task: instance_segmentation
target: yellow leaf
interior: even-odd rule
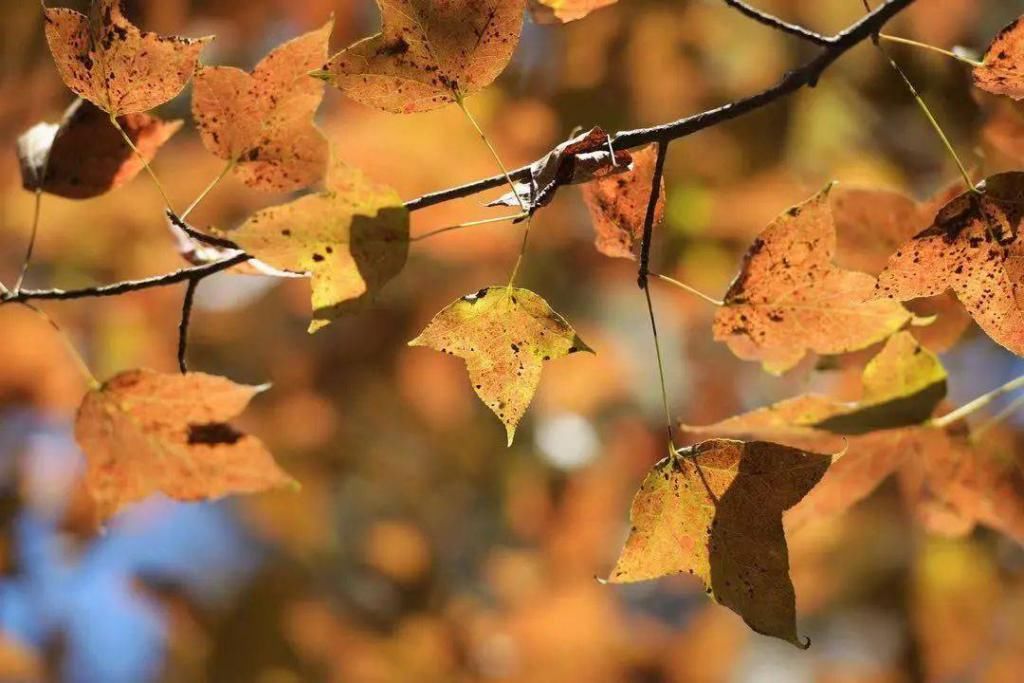
[[[245,183],[258,189],[270,191],[288,191],[311,185],[323,177],[328,157],[327,141],[312,120],[323,98],[324,83],[307,75],[310,71],[321,66],[327,58],[328,42],[333,24],[332,19],[322,27],[279,46],[264,58],[250,74],[233,67],[199,67],[195,76],[192,109],[205,147],[220,158],[236,162],[235,170]]]
[[[795,592],[789,576],[788,551],[782,523],[782,512],[799,502],[824,475],[834,456],[814,453],[766,442],[745,442],[718,439],[704,442],[656,463],[633,500],[630,516],[631,532],[608,581],[616,584],[640,581],[686,572],[700,579],[714,599],[738,613],[753,630],[788,641],[804,649],[810,643],[799,639],[796,627]]]
[[[530,0],[531,13],[535,21],[539,23],[553,23],[558,22],[565,23],[583,18],[597,9],[615,4],[616,0]]]
[[[486,87],[503,71],[517,46],[522,27],[526,0],[378,0],[382,18],[382,32],[358,42],[334,56],[319,74],[350,97],[364,104],[393,113],[410,113],[431,110],[457,101]]]
[[[409,214],[396,191],[386,186],[373,184],[358,170],[336,163],[329,169],[324,192],[299,198],[293,202],[259,211],[236,230],[220,233],[236,242],[243,249],[271,266],[280,270],[309,273],[312,279],[313,320],[309,332],[315,332],[343,314],[355,311],[374,297],[381,288],[405,267],[409,246]]]
[[[179,94],[193,74],[201,50],[209,38],[191,39],[140,31],[123,16],[119,0],[93,0],[89,17],[69,9],[44,7],[45,34],[59,72],[66,85],[74,92],[110,114],[118,116],[146,111],[172,99]]]
[[[87,459],[86,485],[95,500],[100,520],[107,520],[125,506],[159,492],[181,501],[209,500],[232,494],[257,492],[276,487],[294,485],[294,480],[281,470],[260,441],[231,427],[225,421],[240,413],[260,388],[238,385],[226,379],[200,373],[164,374],[144,369],[123,372],[86,395],[78,411],[74,434]]]
[[[836,233],[828,200],[830,185],[814,197],[780,216],[762,232],[749,249],[740,272],[730,287],[714,319],[714,337],[726,343],[739,358],[761,361],[767,371],[779,374],[791,368],[810,350],[822,354],[837,354],[861,349],[886,338],[911,319],[909,312],[894,302],[871,300],[876,282],[872,275],[837,268],[832,261],[836,250]]]
[[[505,424],[509,446],[512,442],[516,428],[531,401],[539,383],[544,362],[582,351],[592,351],[576,334],[572,327],[538,295],[526,289],[498,285],[484,289],[455,301],[436,315],[427,327],[410,345],[428,347],[463,358],[466,362],[470,379],[478,396]]]

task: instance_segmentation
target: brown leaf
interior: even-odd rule
[[[595,10],[612,5],[617,0],[531,0],[530,9],[533,19],[538,23],[566,23],[583,18]]]
[[[457,101],[486,87],[503,71],[517,45],[522,27],[526,0],[377,0],[382,16],[382,32],[355,43],[330,59],[324,67],[323,77],[350,97],[364,104],[393,113],[411,113],[431,110]]]
[[[634,258],[633,249],[641,239],[652,187],[657,157],[657,145],[650,145],[632,154],[633,166],[626,172],[600,178],[581,186],[583,197],[591,216],[596,234],[595,245],[599,252],[611,257]],[[664,220],[665,202],[665,185],[663,177],[655,215],[655,224],[660,224]]]
[[[76,417],[75,436],[87,459],[86,484],[96,501],[98,516],[105,521],[127,505],[159,492],[181,501],[209,500],[232,494],[257,492],[276,487],[296,485],[293,479],[283,472],[260,441],[235,429],[225,422],[240,413],[260,389],[236,384],[224,378],[198,373],[164,374],[144,369],[122,372],[85,396]]]
[[[1024,25],[1020,17],[1002,30],[994,39],[984,54],[982,66],[973,69],[973,79],[976,86],[993,94],[1006,95],[1017,101],[1024,99]]]
[[[908,322],[912,316],[902,307],[889,302],[869,300],[874,291],[875,278],[868,274],[840,269],[832,263],[836,248],[836,234],[828,199],[830,186],[814,197],[783,214],[764,230],[746,254],[741,270],[729,289],[714,319],[714,338],[726,343],[739,358],[761,361],[767,371],[778,374],[790,369],[810,350],[822,354],[837,354],[864,348],[885,338]]]
[[[30,191],[41,189],[46,192],[72,199],[85,199],[99,196],[127,184],[144,168],[143,158],[148,164],[157,152],[182,126],[182,120],[164,121],[150,114],[136,113],[118,117],[118,122],[138,150],[136,155],[109,120],[109,116],[89,102],[79,99],[68,109],[60,126],[38,124],[17,140],[23,187]]]
[[[809,641],[800,641],[796,627],[795,594],[789,575],[788,553],[781,514],[799,502],[822,478],[834,457],[766,442],[743,442],[720,439],[700,443],[675,456],[671,456],[654,465],[632,503],[630,534],[608,581],[614,583],[640,581],[683,572],[698,576],[714,599],[738,613],[753,630],[807,648]]]
[[[196,71],[192,108],[205,147],[220,158],[236,162],[234,169],[246,184],[265,191],[288,191],[311,185],[323,177],[328,157],[327,141],[312,120],[323,98],[324,83],[307,74],[323,64],[327,57],[328,42],[333,25],[333,19],[321,28],[292,40],[276,48],[257,65],[251,75],[235,67],[201,67]]]
[[[1024,248],[1018,236],[1024,214],[1024,173],[1013,172],[993,176],[985,180],[985,193],[965,192],[943,207],[930,227],[916,235],[897,250],[879,277],[877,295],[900,301],[936,295],[952,289],[973,318],[992,339],[1018,355],[1024,355],[1024,293],[1020,279],[1024,274]]]
[[[61,77],[72,91],[93,103],[107,113],[118,116],[146,111],[172,99],[179,94],[193,74],[201,50],[209,38],[189,39],[141,31],[124,17],[119,0],[93,0],[89,17],[69,9],[44,7],[46,37]]]

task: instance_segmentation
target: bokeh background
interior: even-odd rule
[[[890,484],[843,516],[814,524],[789,537],[801,630],[815,643],[807,653],[750,632],[737,616],[710,603],[695,582],[678,578],[627,587],[600,586],[625,537],[630,497],[663,448],[657,366],[634,263],[599,256],[579,192],[565,189],[536,219],[520,283],[547,298],[598,352],[550,364],[514,447],[505,448],[503,427],[473,395],[459,360],[406,345],[438,309],[463,294],[508,278],[522,229],[502,223],[458,231],[414,244],[409,264],[373,310],[307,336],[308,283],[224,274],[202,283],[192,329],[191,366],[245,383],[273,383],[239,422],[266,442],[304,489],[192,506],[156,499],[127,510],[101,534],[94,530],[70,423],[84,388],[59,339],[30,311],[0,307],[0,680],[99,682],[470,682],[572,683],[1018,681],[1024,676],[1024,550],[984,529],[960,540],[934,538],[915,528]],[[816,88],[672,145],[667,172],[668,208],[652,257],[656,269],[716,295],[724,292],[750,239],[774,216],[834,179],[845,184],[892,187],[923,199],[957,179],[954,167],[908,93],[869,43],[837,62]],[[496,85],[469,102],[508,165],[530,162],[581,125],[620,129],[664,122],[763,89],[810,54],[810,47],[751,22],[715,0],[624,0],[569,26],[528,24],[514,61]],[[869,354],[809,361],[779,380],[736,358],[711,339],[709,304],[655,284],[672,411],[686,423],[702,424],[809,389],[854,397],[858,370]],[[30,287],[82,286],[165,272],[183,266],[164,223],[160,196],[143,174],[127,187],[85,203],[46,197]],[[361,108],[331,91],[319,119],[345,160],[410,197],[494,174],[493,161],[457,108],[402,118]],[[128,15],[146,29],[189,35],[217,34],[203,62],[250,67],[274,45],[336,17],[332,49],[375,31],[380,20],[372,0],[129,0]],[[56,121],[72,97],[59,80],[47,50],[37,2],[0,1],[0,280],[14,281],[31,226],[32,196],[21,189],[13,142],[38,120]],[[45,305],[101,378],[138,365],[173,372],[182,290],[170,287],[115,298]],[[919,86],[969,167],[980,175],[1024,165],[1024,126],[1015,107],[973,92],[966,67],[943,57],[894,45],[891,50]],[[1022,0],[918,0],[887,32],[942,46],[984,47],[999,28],[1024,12]],[[1024,365],[971,326],[946,354],[953,399],[960,403],[1024,371]],[[153,164],[177,205],[184,206],[219,172],[222,162],[204,151],[189,121]],[[230,178],[192,215],[197,226],[233,227],[257,209],[288,198],[255,193]],[[864,13],[860,0],[758,0],[756,5],[824,32],[839,30]],[[414,232],[491,215],[483,195],[414,213]],[[159,112],[190,121],[188,91]]]

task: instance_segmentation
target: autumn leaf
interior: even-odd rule
[[[892,302],[871,299],[876,281],[871,275],[837,268],[832,262],[836,249],[836,233],[828,201],[830,185],[813,198],[780,216],[762,232],[747,252],[740,272],[730,287],[714,319],[714,337],[726,343],[739,358],[761,361],[767,371],[780,374],[794,366],[809,350],[822,354],[835,354],[858,350],[884,339],[909,321],[912,317],[903,307]]]
[[[544,157],[530,165],[530,181],[515,183],[515,194],[508,192],[487,205],[517,207],[522,205],[535,210],[550,203],[561,186],[585,183],[612,175],[629,171],[633,156],[626,150],[612,150],[612,137],[599,127],[595,127],[562,143]]]
[[[60,125],[38,124],[20,137],[17,145],[24,189],[31,191],[41,189],[48,193],[74,199],[85,199],[99,196],[127,184],[144,168],[144,162],[152,161],[160,147],[180,129],[183,121],[165,121],[151,114],[137,113],[118,117],[118,123],[139,151],[136,155],[109,120],[109,116],[87,101],[79,99],[69,107]]]
[[[583,18],[595,10],[614,4],[617,0],[531,0],[530,7],[532,17],[539,23],[553,23],[558,22],[565,23]]]
[[[1002,30],[994,39],[985,52],[981,66],[973,68],[973,79],[976,86],[993,94],[1006,95],[1017,101],[1024,99],[1024,25],[1020,17]]]
[[[122,372],[85,396],[76,417],[75,436],[87,459],[86,485],[96,502],[100,520],[107,520],[125,506],[159,492],[181,501],[209,500],[232,494],[257,492],[281,486],[296,486],[294,480],[281,470],[260,441],[229,426],[225,421],[239,414],[261,389],[236,384],[224,378],[198,373],[164,374],[144,369]]]
[[[787,545],[782,522],[782,513],[800,501],[822,478],[835,456],[808,452],[768,442],[745,442],[717,439],[700,443],[657,463],[645,479],[631,506],[631,531],[608,582],[627,583],[687,572],[699,578],[712,598],[739,614],[753,630],[806,648],[810,641],[801,641],[796,630],[795,593],[790,577]]]
[[[192,75],[203,47],[210,38],[192,39],[142,32],[124,17],[119,0],[92,0],[89,17],[70,9],[44,7],[45,33],[58,70],[66,85],[78,95],[88,100],[109,114],[117,116],[147,111],[173,98],[180,93]]]
[[[595,245],[598,251],[610,257],[634,258],[634,249],[641,239],[652,187],[657,156],[657,145],[650,145],[632,154],[632,168],[625,172],[599,178],[581,186],[584,201],[588,209],[596,232]],[[663,177],[655,214],[655,224],[660,224],[664,218],[665,204],[665,185]]]
[[[288,191],[311,185],[323,177],[328,157],[328,144],[323,134],[312,121],[323,97],[324,83],[307,74],[322,65],[327,57],[328,42],[333,24],[333,19],[322,27],[279,46],[264,58],[250,74],[233,67],[200,67],[195,74],[192,109],[204,146],[216,156],[235,163],[234,170],[246,184],[265,191]]]
[[[538,295],[526,289],[497,285],[459,299],[438,313],[420,335],[410,342],[410,346],[426,346],[464,359],[474,389],[479,397],[506,426],[508,445],[512,443],[516,428],[531,401],[539,383],[544,362],[582,351],[592,351],[576,334],[572,327]]]
[[[1021,282],[1024,271],[1024,248],[1018,236],[1024,214],[1021,209],[1024,198],[1024,173],[1010,172],[987,178],[984,193],[968,191],[955,198],[940,210],[931,226],[904,243],[891,257],[877,284],[877,295],[900,301],[936,295],[951,289],[980,327],[995,341],[1018,355],[1024,355],[1024,293]]]
[[[340,316],[358,310],[377,295],[381,288],[404,268],[409,250],[409,214],[398,194],[389,187],[372,183],[360,171],[335,162],[328,171],[324,192],[302,197],[290,203],[258,211],[235,230],[219,233],[262,261],[279,270],[308,273],[312,280],[312,298],[313,318],[308,331],[315,332]]]
[[[517,46],[522,27],[526,0],[378,0],[382,18],[382,32],[355,43],[330,59],[319,75],[357,101],[379,109],[395,113],[422,112],[453,103],[486,87],[503,71]]]

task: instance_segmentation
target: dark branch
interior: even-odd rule
[[[164,212],[170,222],[189,236],[199,242],[212,246],[229,249],[239,249],[238,245],[230,240],[211,236],[196,230],[184,221],[172,211],[168,209]]]
[[[69,300],[87,298],[116,296],[132,292],[171,285],[194,280],[200,280],[252,259],[248,254],[242,253],[212,263],[176,271],[163,275],[144,279],[127,281],[110,285],[72,290],[51,289],[47,290],[22,290],[16,294],[12,293],[0,297],[0,303],[16,303],[34,300]]]
[[[741,0],[722,0],[728,5],[748,17],[775,30],[795,36],[817,45],[826,47],[833,44],[834,38],[823,35],[798,25],[786,22],[779,18],[750,6]]]
[[[187,373],[187,358],[186,360],[189,327],[196,289],[202,280],[201,276],[188,279],[188,283],[184,297],[181,320],[179,326],[178,362],[180,371],[183,375]]]
[[[668,141],[660,141],[658,145],[656,162],[650,195],[645,217],[641,247],[639,271],[637,283],[640,288],[646,290],[648,283],[650,253],[654,224],[661,192],[662,180],[664,176],[664,167],[667,155],[668,147]]]

